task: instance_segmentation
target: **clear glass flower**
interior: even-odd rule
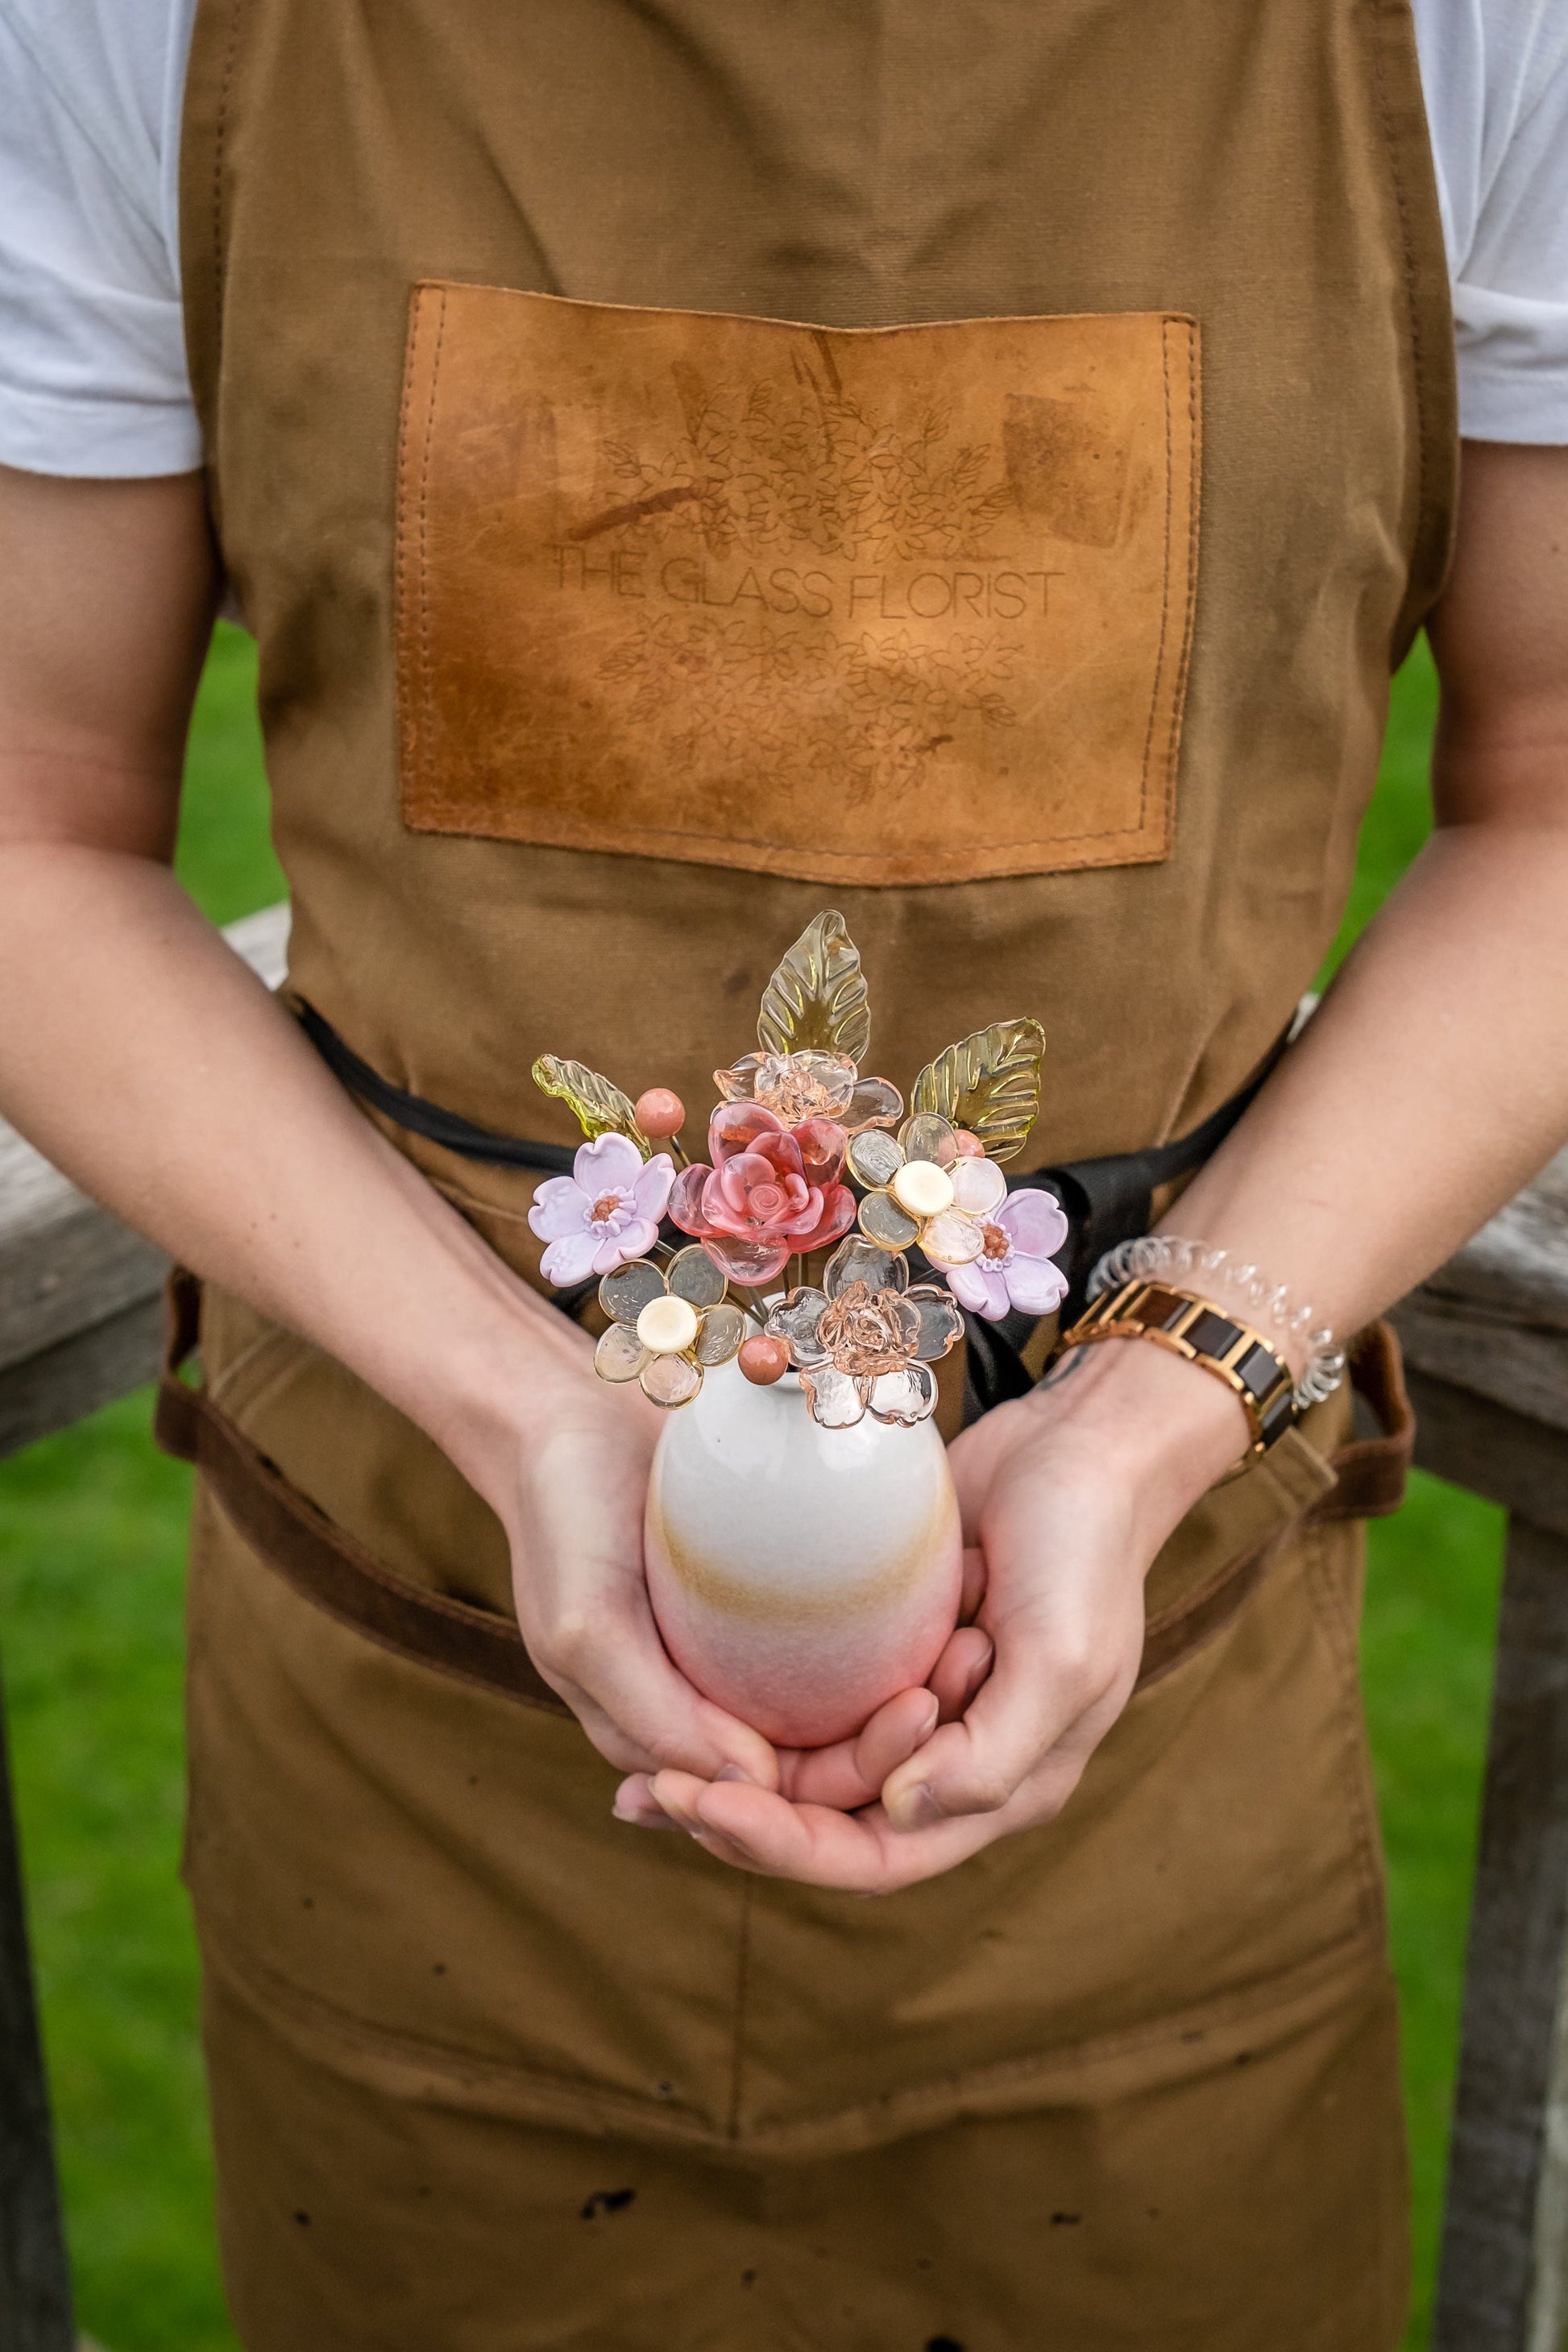
[[[850,1056],[807,1048],[784,1056],[760,1052],[744,1055],[731,1067],[714,1072],[715,1084],[726,1101],[753,1101],[773,1111],[787,1128],[805,1119],[832,1119],[849,1135],[894,1126],[903,1113],[902,1097],[890,1082],[877,1076],[862,1077]]]
[[[929,1366],[950,1349],[963,1334],[962,1316],[947,1293],[933,1286],[910,1286],[904,1256],[857,1234],[843,1243],[826,1264],[821,1288],[799,1286],[772,1310],[766,1329],[785,1342],[814,1417],[824,1427],[853,1426],[868,1413],[889,1424],[910,1425],[928,1417],[936,1402],[936,1382]]]
[[[601,1378],[618,1384],[636,1380],[652,1402],[669,1409],[690,1402],[701,1388],[705,1370],[732,1360],[745,1337],[746,1317],[728,1297],[726,1278],[703,1248],[694,1245],[677,1254],[664,1269],[647,1259],[624,1265],[605,1275],[599,1286],[599,1303],[611,1320],[595,1349],[595,1368]]]

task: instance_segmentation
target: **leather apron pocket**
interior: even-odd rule
[[[412,292],[397,487],[397,690],[403,818],[409,828],[721,866],[850,886],[953,881],[1156,861],[1167,856],[1195,581],[1198,509],[1198,327],[1161,312],[984,320],[879,330],[824,330],[730,316],[615,307],[483,287],[420,283]]]

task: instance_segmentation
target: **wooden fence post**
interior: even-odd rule
[[[10,1783],[3,1703],[0,1703],[0,2345],[7,2352],[73,2352],[74,2334],[70,2285],[58,2189],[51,2126],[27,1941],[19,1851]]]
[[[1562,2009],[1568,1911],[1568,1539],[1516,1517],[1510,1522],[1492,1705],[1479,1856],[1473,1906],[1434,2352],[1560,2352],[1568,2315],[1568,2053]]]

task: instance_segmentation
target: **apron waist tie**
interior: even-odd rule
[[[422,1587],[385,1565],[295,1486],[205,1391],[184,1381],[180,1372],[198,1343],[202,1285],[197,1276],[175,1266],[167,1286],[167,1339],[153,1423],[154,1439],[164,1453],[197,1465],[239,1536],[304,1598],[394,1654],[519,1702],[566,1717],[571,1712],[539,1674],[511,1619]],[[1380,1434],[1346,1443],[1331,1459],[1339,1482],[1297,1525],[1380,1516],[1398,1508],[1413,1449],[1415,1424],[1402,1376],[1397,1343],[1388,1325],[1379,1322],[1359,1336],[1350,1350],[1351,1380],[1377,1421]],[[1224,1629],[1264,1575],[1278,1547],[1293,1532],[1289,1525],[1223,1564],[1196,1591],[1148,1620],[1137,1688],[1156,1681]]]
[[[1055,1194],[1068,1222],[1068,1241],[1058,1257],[1069,1286],[1058,1311],[1061,1329],[1069,1328],[1085,1308],[1089,1275],[1104,1253],[1149,1231],[1155,1192],[1205,1163],[1244,1116],[1280,1058],[1298,1024],[1293,1019],[1245,1086],[1186,1136],[1140,1150],[1009,1174],[1009,1190],[1039,1189]],[[300,1000],[295,1010],[304,1034],[345,1089],[401,1128],[474,1161],[552,1174],[570,1173],[575,1148],[500,1135],[391,1083],[355,1053],[314,1007]],[[966,1311],[965,1426],[995,1404],[1026,1393],[1035,1379],[1021,1359],[1041,1318],[1016,1310],[994,1323]],[[593,1280],[557,1294],[551,1302],[574,1317],[597,1286]],[[679,1245],[686,1238],[667,1219],[662,1236]],[[914,1251],[911,1270],[924,1265]]]

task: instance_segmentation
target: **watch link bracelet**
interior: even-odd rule
[[[1241,1468],[1260,1458],[1297,1420],[1293,1376],[1286,1363],[1257,1331],[1221,1312],[1209,1300],[1157,1282],[1133,1279],[1097,1299],[1061,1341],[1058,1352],[1108,1339],[1147,1339],[1207,1370],[1232,1390],[1247,1416],[1253,1442],[1237,1467]]]

